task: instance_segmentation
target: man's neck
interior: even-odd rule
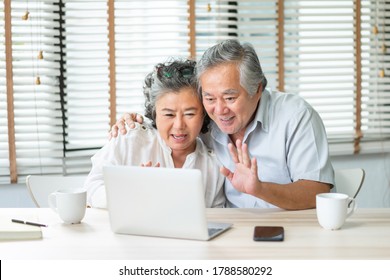
[[[237,140],[239,140],[243,141],[246,129],[247,128],[245,128],[240,131],[234,134],[230,134],[228,135],[234,145],[237,145],[235,144]]]

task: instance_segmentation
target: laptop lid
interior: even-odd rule
[[[196,169],[182,169],[128,166],[104,166],[103,171],[111,228],[114,233],[178,238],[204,240],[208,240],[229,228],[232,224],[212,223],[214,228],[219,228],[213,235],[209,235],[208,224],[206,218],[206,212],[201,171]]]

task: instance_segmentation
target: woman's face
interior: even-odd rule
[[[202,105],[193,88],[185,88],[177,92],[168,92],[159,97],[156,102],[156,123],[157,129],[161,137],[172,150],[172,152],[179,152],[189,154],[195,150],[196,144],[196,138],[199,134],[203,125],[204,113]]]

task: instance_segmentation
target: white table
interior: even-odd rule
[[[50,208],[4,208],[0,210],[0,215],[16,218],[36,217],[38,221],[49,224],[48,228],[43,228],[43,239],[37,240],[9,241],[0,241],[0,259],[17,260],[39,259],[66,260],[88,260],[163,259],[169,260],[178,259],[182,260],[233,259],[295,259],[299,260],[348,259],[354,260],[365,259],[390,259],[390,208],[372,209],[359,209],[346,223],[341,230],[333,231],[324,230],[319,225],[316,218],[315,210],[292,211],[257,209],[207,209],[208,220],[233,223],[233,228],[214,239],[210,241],[200,241],[112,234],[109,224],[108,211],[98,209],[88,209],[85,217],[82,223],[77,225],[64,225],[57,215]],[[254,225],[277,225],[285,227],[285,240],[281,242],[254,242],[252,238]]]

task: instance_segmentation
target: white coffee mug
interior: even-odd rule
[[[51,209],[59,214],[60,218],[67,224],[73,224],[80,223],[83,218],[84,218],[86,210],[86,190],[82,189],[60,189],[55,192],[50,194],[48,198],[48,202]]]
[[[345,194],[339,193],[322,193],[316,195],[316,208],[317,218],[319,223],[323,228],[331,230],[336,230],[341,228],[345,222],[347,218],[351,216],[357,208],[357,204],[354,198],[352,198]]]

